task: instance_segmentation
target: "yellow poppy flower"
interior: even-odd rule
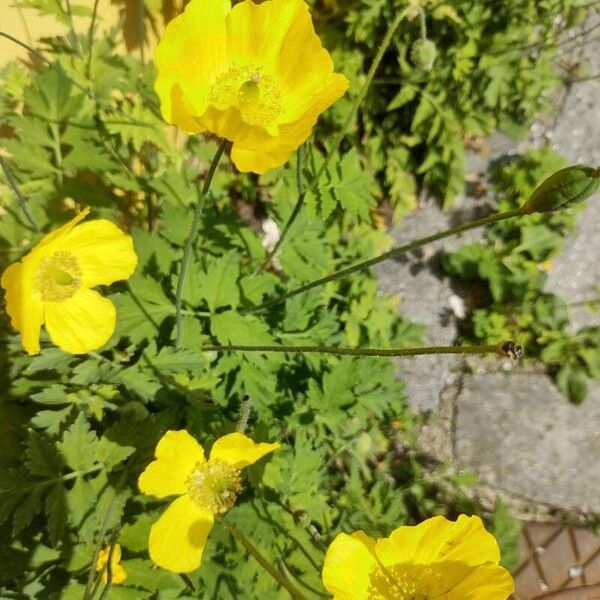
[[[111,562],[111,578],[112,584],[122,584],[128,576],[123,566],[119,564],[121,557],[121,546],[117,542],[114,546]],[[108,581],[108,571],[106,567],[110,552],[110,546],[106,545],[99,553],[95,570],[98,572],[102,571],[101,580],[105,585]]]
[[[199,567],[206,540],[214,522],[214,515],[226,512],[234,503],[241,489],[241,470],[279,447],[278,443],[256,443],[240,433],[234,433],[223,436],[214,443],[209,460],[205,459],[204,450],[193,437],[184,430],[170,430],[162,437],[155,450],[156,460],[149,464],[139,478],[138,485],[142,493],[160,498],[178,496],[152,526],[149,538],[149,551],[151,559],[160,566],[174,572],[190,572]]]
[[[340,533],[328,548],[323,569],[323,581],[327,590],[338,600],[506,600],[515,589],[510,573],[499,566],[500,554],[496,539],[485,530],[480,518],[461,515],[455,523],[440,516],[431,518],[416,526],[403,526],[396,529],[389,537],[376,540],[359,531],[349,535]]]
[[[233,142],[231,157],[239,171],[261,173],[285,163],[292,152],[308,138],[320,114],[343,95],[348,87],[348,80],[342,75],[334,72],[331,58],[315,33],[308,6],[303,0],[268,0],[260,4],[245,0],[231,8],[231,0],[191,0],[183,13],[170,22],[157,48],[155,57],[158,73],[155,88],[160,98],[162,114],[166,120],[188,133],[208,131]]]
[[[95,220],[78,225],[90,212],[86,208],[70,221],[45,237],[20,261],[9,266],[3,274],[0,282],[5,291],[6,305],[13,327],[21,333],[21,343],[29,355],[40,353],[39,335],[41,327],[44,323],[52,342],[67,352],[75,354],[85,353],[100,347],[110,338],[115,329],[116,313],[114,304],[90,288],[128,278],[135,269],[137,262],[132,239],[108,220]]]

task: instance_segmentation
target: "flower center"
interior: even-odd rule
[[[34,286],[40,293],[44,301],[58,301],[67,299],[73,296],[81,284],[81,271],[77,258],[70,253],[65,251],[56,251],[51,255],[42,259],[34,276]]]
[[[251,125],[267,127],[272,124],[282,111],[281,98],[281,93],[272,75],[264,74],[254,66],[250,65],[244,66],[233,65],[217,77],[211,89],[208,101],[220,110],[225,110],[230,107],[237,107],[244,121]]]
[[[378,565],[371,570],[368,594],[369,600],[431,600],[441,597],[444,592],[444,583],[440,572],[427,565],[409,564],[400,564],[386,567]]]
[[[216,514],[226,512],[234,503],[241,490],[241,471],[230,464],[218,459],[202,463],[198,463],[188,479],[188,492],[196,504]]]

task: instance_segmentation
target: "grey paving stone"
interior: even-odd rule
[[[565,247],[554,263],[555,267],[548,280],[546,289],[563,297],[569,303],[576,303],[595,296],[595,291],[600,285],[600,194],[596,194],[592,199],[588,200],[586,208],[577,217],[577,233],[567,240]],[[573,163],[582,163],[600,167],[600,79],[592,79],[573,84],[565,100],[563,109],[550,136],[554,148],[563,154]],[[591,312],[584,305],[569,308],[573,329],[589,325],[600,325],[600,314]],[[584,59],[589,62],[588,70],[591,75],[600,73],[600,38],[585,46]],[[586,28],[600,25],[600,14],[591,17],[586,24]]]
[[[587,511],[600,511],[600,387],[596,386],[582,405],[576,406],[568,403],[558,392],[548,377],[542,375],[515,373],[506,375],[496,373],[465,377],[463,389],[456,402],[455,435],[454,439],[455,457],[459,465],[477,472],[485,482],[539,502],[549,503],[564,509],[578,508]]]
[[[426,326],[424,344],[429,345],[452,345],[457,337],[456,321],[452,308],[452,299],[457,300],[460,296],[443,273],[440,262],[442,251],[450,252],[469,242],[482,239],[483,230],[474,230],[464,234],[446,239],[395,260],[380,264],[376,269],[380,291],[399,296],[401,300],[400,313],[406,318]],[[434,199],[425,197],[421,201],[418,210],[404,218],[391,232],[397,246],[458,224],[464,223],[489,212],[489,204],[485,198],[477,200],[465,193],[455,201],[451,210],[443,211]],[[440,392],[453,380],[457,361],[456,357],[439,355],[397,360],[398,374],[406,383],[409,401],[414,410],[424,412],[438,409]],[[467,172],[472,180],[486,177],[489,162],[507,154],[515,143],[502,135],[497,134],[486,140],[486,160],[479,154],[471,153],[467,159]]]
[[[400,312],[405,317],[426,326],[425,344],[438,345],[452,344],[456,336],[456,328],[447,311],[449,297],[453,294],[450,284],[442,275],[438,254],[441,243],[378,265],[376,270],[380,291],[399,296],[401,300]],[[406,383],[408,397],[412,407],[418,411],[434,410],[438,407],[439,396],[451,375],[453,358],[446,356],[430,356],[397,360],[398,374]],[[424,204],[421,209],[405,218],[392,233],[398,245],[408,242],[415,238],[427,235],[450,226],[450,215],[441,211],[432,200]]]

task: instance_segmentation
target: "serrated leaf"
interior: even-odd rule
[[[57,443],[57,447],[61,453],[67,465],[74,471],[86,471],[92,468],[96,464],[96,460],[98,445],[98,440],[96,434],[92,431],[86,419],[80,412],[75,421],[64,433],[61,441]]]
[[[68,512],[65,488],[59,484],[53,487],[46,499],[47,527],[53,546],[56,546],[61,538],[66,526],[68,519]]]
[[[240,258],[239,253],[235,251],[231,251],[224,255],[210,261],[208,267],[207,272],[201,276],[195,284],[198,286],[199,292],[206,301],[210,310],[213,311],[220,307],[229,306],[236,308],[239,303],[239,289],[237,283],[239,276],[239,262]]]
[[[146,351],[149,360],[153,367],[168,372],[174,373],[197,370],[199,366],[205,363],[205,360],[199,352],[189,348],[184,348],[177,350],[171,346],[162,347],[158,354],[153,354],[150,348]]]
[[[234,344],[249,345],[264,345],[273,343],[273,339],[269,332],[267,324],[256,316],[250,315],[241,315],[232,311],[225,312],[216,314],[211,317],[211,331],[221,344],[226,345]]]
[[[57,410],[46,410],[40,411],[31,418],[31,424],[35,427],[44,431],[49,435],[55,435],[59,433],[62,425],[70,415],[72,408],[70,406]]]
[[[159,513],[143,513],[138,516],[134,522],[125,524],[122,529],[119,536],[119,541],[122,546],[133,552],[141,552],[146,550],[148,546],[148,538],[151,526],[159,517]]]
[[[17,536],[23,528],[27,526],[40,511],[42,506],[43,490],[39,488],[32,487],[21,499],[21,500],[16,507],[13,514],[13,535]]]
[[[66,501],[68,509],[67,513],[69,521],[72,526],[77,528],[87,513],[95,508],[96,494],[91,484],[82,477],[77,477],[72,488],[66,492]]]
[[[37,403],[49,405],[63,405],[69,403],[65,387],[59,384],[54,384],[45,389],[41,392],[32,395],[31,398]]]
[[[148,560],[138,559],[123,560],[121,563],[127,573],[127,583],[133,586],[137,586],[150,591],[181,590],[185,585],[178,575],[156,567]]]
[[[50,478],[60,476],[63,465],[60,455],[58,454],[54,443],[45,435],[29,430],[27,438],[27,443],[25,453],[25,464],[28,470],[31,474]]]
[[[135,448],[131,446],[122,446],[102,436],[99,440],[96,446],[96,457],[98,461],[104,465],[107,471],[111,471],[112,470],[130,456],[135,450]]]
[[[175,313],[172,302],[167,298],[159,284],[153,279],[137,275],[129,280],[131,290],[130,294],[119,294],[113,298],[117,307],[117,325],[114,338],[126,337],[133,343],[139,343],[145,339],[153,337],[165,318]]]
[[[66,353],[58,348],[45,348],[39,355],[32,357],[26,369],[26,373],[34,373],[45,370],[65,370],[73,357],[72,355]]]

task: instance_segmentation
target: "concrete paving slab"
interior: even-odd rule
[[[568,239],[563,250],[554,263],[554,271],[550,274],[546,289],[561,296],[569,303],[577,303],[594,297],[600,284],[600,192],[587,202],[587,207],[577,216],[577,233]],[[562,111],[549,137],[555,149],[567,157],[571,163],[581,163],[600,167],[600,79],[588,79],[571,85],[564,102]],[[594,313],[584,306],[575,306],[568,309],[573,329],[591,325],[600,326],[600,313]],[[583,58],[588,64],[589,75],[600,74],[600,38],[584,47]],[[600,14],[590,16],[585,29],[600,25]]]
[[[454,453],[458,466],[477,472],[484,482],[541,503],[549,503],[566,510],[600,511],[600,385],[591,391],[587,400],[579,406],[568,403],[547,376],[538,374],[525,374],[516,372],[510,374],[492,373],[465,376],[461,393],[456,400],[456,414],[454,426]]]

